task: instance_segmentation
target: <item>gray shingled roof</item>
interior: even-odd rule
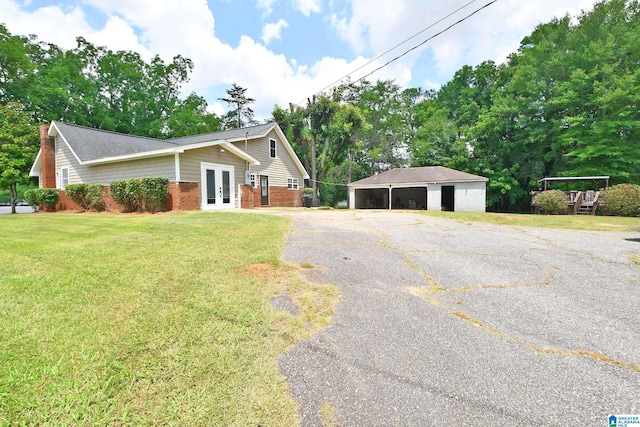
[[[431,183],[448,182],[470,182],[487,181],[487,178],[440,166],[430,166],[426,167],[402,168],[392,169],[347,185],[356,187],[363,186],[374,186],[378,185],[383,186],[403,184]]]
[[[241,139],[245,137],[246,132],[249,132],[248,138],[264,135],[274,127],[274,123],[199,135],[165,140],[135,136],[118,133],[58,122],[54,122],[59,131],[82,162],[114,157],[125,156],[160,150],[186,146],[211,141]]]
[[[204,142],[220,140],[237,140],[245,138],[246,133],[248,133],[248,139],[262,136],[269,132],[274,127],[275,123],[271,122],[265,124],[242,128],[192,136],[170,139],[166,141],[182,146]]]
[[[123,134],[75,125],[56,122],[54,123],[62,135],[81,161],[89,161],[98,159],[128,155],[177,147],[176,144],[155,139]]]

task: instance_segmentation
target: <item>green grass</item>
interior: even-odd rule
[[[507,225],[511,225],[535,227],[558,228],[600,231],[640,231],[640,218],[634,217],[594,216],[580,215],[544,215],[522,214],[496,213],[476,213],[454,212],[426,211],[421,211],[424,215],[452,219],[465,222],[482,222]]]
[[[329,323],[337,293],[336,287],[311,285],[302,280],[294,267],[281,262],[281,251],[290,221],[267,215],[192,212],[149,215],[78,214],[42,214],[3,216],[0,220],[0,281],[0,425],[297,425],[297,406],[287,393],[285,378],[278,372],[276,358],[297,341]],[[286,289],[301,307],[300,317],[274,311],[269,302],[273,297]]]

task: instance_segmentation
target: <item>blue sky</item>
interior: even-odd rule
[[[275,104],[283,106],[301,101],[340,78],[349,75],[355,80],[491,1],[489,0],[130,0],[0,0],[0,20],[15,34],[36,34],[40,40],[53,43],[67,49],[75,47],[75,38],[81,36],[93,43],[115,50],[135,50],[148,59],[157,54],[167,61],[178,53],[193,60],[196,65],[190,81],[183,89],[185,93],[194,91],[206,98],[212,110],[221,115],[226,107],[217,100],[233,82],[248,89],[247,94],[257,100],[253,107],[258,119],[268,118]],[[508,54],[516,50],[522,38],[532,32],[536,25],[566,14],[573,16],[591,8],[597,0],[499,0],[466,21],[370,76],[368,80],[393,79],[402,87],[437,88],[451,79],[456,70],[465,64],[476,65],[484,60],[504,61]],[[465,5],[463,10],[358,72],[353,71],[384,51]]]

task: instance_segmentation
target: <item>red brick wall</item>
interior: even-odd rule
[[[201,203],[200,196],[200,189],[198,183],[192,182],[169,182],[169,197],[167,203],[167,210],[196,210],[200,209]],[[270,187],[270,207],[298,207],[302,206],[302,190],[290,190],[284,187]],[[254,188],[249,185],[241,185],[241,207],[245,209],[250,209],[261,206],[261,194],[260,187]],[[60,201],[56,207],[57,210],[82,210],[82,208],[76,204],[61,189],[60,193]],[[115,202],[110,194],[109,187],[105,186],[105,191],[103,199],[105,204],[105,209],[111,211],[122,211],[123,207]]]
[[[169,185],[169,197],[168,208],[171,210],[195,210],[200,209],[201,203],[200,196],[200,189],[198,183],[194,182],[171,182]]]
[[[60,190],[59,193],[60,198],[59,202],[56,206],[56,210],[83,210],[83,208],[72,201],[71,197],[67,196],[64,190]],[[103,199],[105,210],[112,211],[122,211],[123,207],[114,201],[110,194],[109,187],[105,186],[104,188]]]
[[[254,188],[250,185],[241,185],[241,208],[246,209],[253,209],[257,204],[259,207],[260,201],[260,193],[258,189]]]
[[[285,187],[269,187],[270,193],[270,207],[302,207],[302,189],[294,190],[290,190]]]
[[[270,196],[270,204],[266,206],[275,207],[302,207],[302,190],[290,190],[285,187],[279,187],[269,186]],[[249,185],[242,185],[241,207],[245,209],[251,209],[255,207],[263,206],[261,203],[261,187],[254,188]]]
[[[41,164],[41,183],[43,188],[56,188],[55,157],[55,138],[48,136],[49,125],[40,125]]]

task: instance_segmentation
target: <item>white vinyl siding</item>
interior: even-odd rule
[[[269,186],[282,187],[287,188],[289,178],[294,178],[298,179],[299,183],[303,183],[303,176],[279,138],[275,130],[272,130],[265,138],[249,140],[248,145],[248,154],[258,160],[260,165],[251,165],[251,172],[260,175],[269,175]],[[276,140],[276,150],[279,157],[273,158],[270,157],[270,150],[266,150],[265,147],[269,147],[269,140]],[[245,150],[244,141],[233,144],[243,151]]]
[[[296,178],[288,178],[288,181],[287,188],[291,190],[298,190],[298,179]]]

